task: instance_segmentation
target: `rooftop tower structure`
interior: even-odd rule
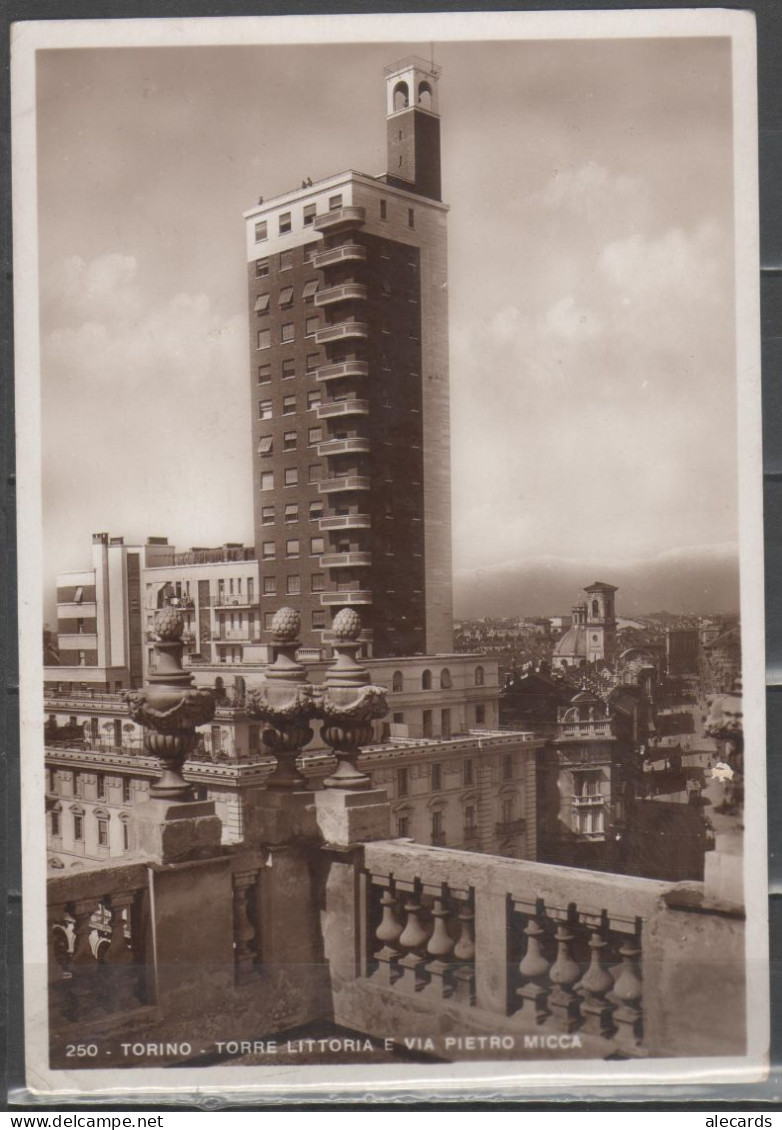
[[[329,643],[332,618],[342,607],[355,607],[363,619],[365,651],[378,656],[452,651],[452,606],[446,220],[448,207],[440,201],[440,128],[437,97],[438,67],[412,57],[385,69],[388,171],[379,177],[347,170],[266,201],[245,213],[250,319],[255,543],[261,572],[261,638],[270,641],[271,618],[280,606],[294,606],[302,615],[302,644],[312,647]]]

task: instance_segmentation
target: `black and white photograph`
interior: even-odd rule
[[[754,27],[746,12],[677,11],[86,21],[16,25],[13,47],[14,174],[27,1068],[31,1094],[249,1092],[267,1095],[617,1086],[763,1079],[768,1041],[762,534]]]

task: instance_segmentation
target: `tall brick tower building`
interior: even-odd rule
[[[412,57],[385,70],[388,172],[376,177],[350,170],[267,201],[245,213],[250,310],[255,542],[260,566],[261,640],[267,640],[272,614],[283,605],[297,607],[302,615],[302,642],[310,647],[329,643],[332,618],[342,607],[355,607],[365,624],[366,652],[378,656],[452,651],[452,610],[446,221],[448,208],[440,200],[440,127],[437,98],[438,68]]]

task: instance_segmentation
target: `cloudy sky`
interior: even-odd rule
[[[540,559],[610,563],[727,549],[737,538],[730,43],[723,39],[434,44],[439,65],[445,198],[449,205],[454,561],[458,575]],[[95,49],[38,53],[39,210],[46,574],[86,565],[93,530],[139,538],[161,533],[182,546],[252,539],[250,397],[242,212],[258,200],[350,167],[374,174],[385,170],[383,66],[413,52],[429,55],[429,45]]]

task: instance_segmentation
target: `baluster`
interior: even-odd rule
[[[375,933],[376,938],[382,943],[382,948],[373,955],[378,964],[374,975],[378,981],[390,987],[399,976],[398,961],[402,953],[397,947],[403,931],[403,926],[399,919],[397,911],[397,901],[390,887],[384,889],[380,902],[382,908],[382,919]]]
[[[453,956],[457,964],[454,971],[454,998],[462,1003],[475,1004],[475,973],[474,964],[476,951],[474,925],[475,917],[471,902],[460,902],[458,914],[460,932],[453,951]]]
[[[524,1019],[534,1023],[540,1023],[548,1014],[547,1002],[549,994],[548,976],[551,964],[542,951],[542,946],[545,936],[545,930],[542,921],[545,914],[543,900],[538,900],[536,904],[535,915],[529,917],[524,932],[527,937],[527,950],[518,968],[525,981],[516,992],[521,999],[520,1013]]]
[[[426,962],[423,951],[429,935],[419,919],[423,908],[420,901],[419,887],[417,882],[416,887],[408,895],[405,901],[406,924],[399,939],[399,944],[407,951],[397,964],[402,972],[398,983],[401,989],[408,992],[414,992],[424,987],[425,980],[424,973]]]
[[[253,967],[256,955],[254,946],[252,945],[256,932],[250,916],[251,912],[249,903],[250,891],[257,879],[257,871],[246,871],[233,874],[233,910],[235,977],[237,985],[244,983],[253,975]]]
[[[434,897],[432,912],[434,922],[432,932],[425,949],[432,959],[425,968],[430,982],[425,988],[429,994],[440,999],[451,996],[453,992],[453,965],[449,958],[454,948],[454,941],[448,931],[447,922],[450,912],[446,907],[447,887],[443,885],[439,896]]]
[[[617,1029],[615,1038],[617,1042],[629,1048],[635,1048],[640,1044],[642,1033],[642,1015],[641,1002],[643,987],[641,978],[636,962],[641,953],[638,929],[634,936],[626,938],[618,951],[622,961],[613,985],[613,995],[621,1003],[614,1012],[613,1019]]]
[[[91,921],[99,903],[95,898],[87,900],[81,900],[72,904],[72,913],[75,922],[74,933],[74,942],[71,960],[70,1011],[72,1020],[79,1019],[89,1013],[95,1003],[97,962],[94,956],[90,939]]]
[[[581,968],[572,956],[571,945],[575,935],[572,931],[575,916],[573,903],[568,909],[567,919],[559,922],[555,937],[557,945],[557,957],[549,972],[549,977],[554,986],[548,1001],[553,1025],[559,1030],[570,1033],[580,1024],[579,1001],[572,987],[581,975]]]
[[[63,1019],[68,1019],[70,971],[70,931],[67,924],[65,904],[49,904],[47,909],[49,974],[49,988],[52,1013]]]
[[[612,1014],[613,1008],[606,999],[606,993],[613,987],[613,980],[604,963],[604,952],[608,944],[606,937],[608,927],[607,913],[603,911],[599,922],[593,925],[588,943],[591,951],[590,965],[580,983],[579,990],[582,996],[581,1013],[584,1021],[583,1031],[606,1037],[613,1033]]]
[[[136,891],[114,892],[107,901],[110,917],[111,936],[103,957],[105,967],[101,972],[104,1006],[111,1011],[124,1011],[137,1007],[139,1003],[135,993],[137,974],[133,953],[128,935],[131,922],[131,914],[136,898]]]

